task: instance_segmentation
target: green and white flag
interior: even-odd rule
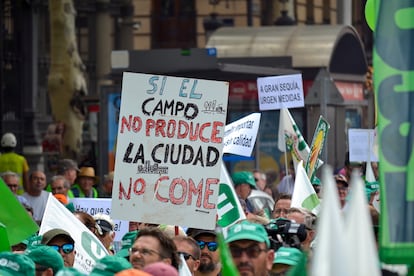
[[[318,215],[320,207],[320,201],[313,187],[308,178],[305,170],[303,167],[303,161],[301,160],[298,165],[296,169],[296,173],[294,189],[292,194],[291,207],[304,208],[312,212],[313,214]]]
[[[0,252],[9,251],[11,250],[10,244],[9,242],[7,230],[5,226],[1,222],[0,225]]]
[[[318,122],[313,138],[312,143],[310,149],[310,154],[309,154],[305,164],[305,170],[311,182],[314,178],[317,167],[317,163],[322,152],[330,126],[326,119],[320,116]]]
[[[414,0],[387,1],[383,0],[374,2],[374,10],[372,14],[376,16],[374,38],[375,43],[374,60],[374,84],[377,110],[379,152],[380,191],[381,201],[380,238],[380,252],[381,260],[387,263],[404,264],[412,264],[414,259],[414,231],[413,227],[414,209],[414,116],[413,110],[414,94],[413,76],[414,72],[414,60],[412,56],[414,45],[414,29],[412,12],[414,8]]]
[[[285,108],[280,110],[278,137],[278,147],[281,152],[291,152],[295,165],[301,160],[307,160],[310,153],[310,149],[288,109]],[[323,163],[319,158],[316,164],[316,169],[320,167]]]
[[[3,241],[7,238],[10,245],[15,245],[28,238],[35,233],[39,228],[38,226],[22,205],[0,177],[0,193],[1,197],[0,204],[0,223],[4,225],[6,232],[8,237],[3,237],[3,235],[0,236],[0,239]]]
[[[97,236],[93,233],[61,203],[52,195],[49,195],[39,234],[41,235],[50,230],[56,228],[65,229],[75,241],[75,249],[76,253],[75,258],[74,267],[83,273],[89,274],[98,260],[109,254]]]
[[[217,206],[218,219],[217,224],[221,227],[226,228],[239,221],[247,218],[241,206],[240,202],[236,193],[234,189],[232,180],[223,162],[222,161],[219,191]]]

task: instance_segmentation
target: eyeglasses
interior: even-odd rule
[[[197,241],[198,244],[201,250],[205,248],[206,244],[208,249],[208,250],[213,252],[217,250],[218,246],[217,242],[207,242],[199,240],[200,241]]]
[[[195,260],[197,259],[192,255],[188,253],[184,252],[177,252],[178,254],[183,256],[186,261],[191,257],[194,261]]]
[[[260,254],[263,251],[267,251],[267,249],[261,249],[258,245],[254,245],[246,248],[234,247],[230,247],[230,251],[232,256],[236,258],[237,258],[241,257],[243,252],[247,252],[246,253],[249,258],[257,258]]]
[[[60,250],[60,249],[64,252],[62,253],[68,254],[72,252],[73,252],[74,248],[74,244],[67,243],[69,244],[64,244],[60,246],[58,245],[50,245],[50,247],[51,247],[55,250],[59,252]]]
[[[130,247],[129,250],[130,255],[132,255],[138,253],[141,255],[145,256],[149,256],[153,254],[161,255],[160,253],[154,250],[150,249],[143,248],[143,249],[134,248]]]
[[[10,188],[18,188],[19,185],[17,184],[7,184],[6,182],[6,185]]]
[[[286,214],[290,211],[289,210],[288,208],[278,208],[274,210],[273,213],[277,214],[281,214],[282,213]]]

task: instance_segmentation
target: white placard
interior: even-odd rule
[[[294,75],[289,75],[266,77],[258,78],[257,81],[258,94],[259,108],[261,110],[275,110],[285,108],[304,107],[304,96],[302,78],[302,74],[292,74]]]
[[[375,154],[374,149],[375,139],[376,133],[374,129],[348,129],[349,154],[349,158],[350,162],[365,162],[369,161],[374,162],[378,162],[378,158]],[[370,152],[370,157],[369,155]]]
[[[75,242],[75,252],[76,250],[74,267],[84,273],[89,274],[95,265],[96,261],[109,254],[108,252],[96,236],[62,204],[53,196],[50,193],[39,232],[40,236],[49,230],[57,228],[67,231],[71,236]]]
[[[128,232],[129,228],[129,221],[122,220],[112,219],[111,214],[111,203],[112,199],[108,198],[74,198],[70,200],[74,205],[76,211],[80,211],[85,212],[93,216],[99,213],[102,213],[110,216],[113,221],[115,225],[114,229],[115,235],[114,241],[121,241],[123,236]]]
[[[217,209],[216,205],[218,195],[224,132],[228,98],[228,83],[224,82],[145,74],[124,73],[123,79],[115,164],[112,207],[112,216],[117,219],[161,224],[167,224],[208,229],[215,229]]]
[[[255,144],[260,123],[261,113],[253,113],[234,122],[226,125],[225,129],[224,144],[223,153],[230,153],[250,157]]]

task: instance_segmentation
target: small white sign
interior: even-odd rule
[[[261,110],[275,110],[285,108],[304,107],[304,98],[302,76],[301,74],[295,74],[293,75],[289,75],[266,77],[258,78],[257,81],[259,108]]]
[[[216,224],[217,202],[219,187],[224,132],[226,120],[229,87],[227,82],[133,73],[124,73],[123,78],[121,104],[119,118],[112,199],[112,216],[117,219],[150,223],[177,225],[214,230]]]
[[[374,148],[376,137],[376,131],[373,129],[349,129],[348,132],[349,152],[349,156],[350,162],[367,162],[369,161],[374,162],[378,162],[378,157],[375,155]]]
[[[129,221],[122,220],[112,219],[111,214],[111,203],[112,199],[108,198],[73,198],[71,201],[74,205],[76,211],[81,211],[89,214],[93,216],[99,213],[102,213],[110,216],[113,221],[115,225],[114,229],[115,235],[114,241],[121,241],[123,236],[128,232],[129,228]]]
[[[225,126],[224,144],[223,153],[230,153],[250,157],[255,144],[256,138],[260,123],[261,113],[254,113],[234,122],[229,124]]]

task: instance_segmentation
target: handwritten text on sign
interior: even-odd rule
[[[112,211],[115,218],[145,222],[214,228],[224,131],[226,115],[228,91],[228,83],[222,82],[154,75],[128,73],[124,73],[116,157]]]

